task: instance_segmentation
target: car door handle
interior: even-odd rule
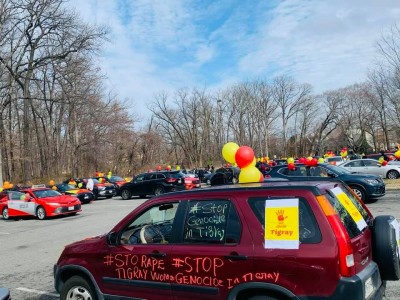
[[[166,256],[166,253],[156,252],[152,253],[150,253],[149,256],[152,257],[157,258],[161,258]]]
[[[234,252],[229,255],[224,256],[225,259],[234,260],[247,260],[248,256],[244,255],[239,255],[238,253]]]

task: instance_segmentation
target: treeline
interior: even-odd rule
[[[109,28],[85,24],[75,12],[67,9],[63,0],[0,0],[0,132],[1,148],[0,167],[3,179],[15,182],[48,178],[88,176],[97,170],[127,176],[149,169],[154,169],[158,164],[189,167],[210,165],[219,166],[223,161],[221,153],[222,146],[229,141],[253,147],[257,156],[303,156],[323,153],[328,150],[338,151],[345,146],[357,152],[364,152],[392,148],[399,138],[400,104],[400,75],[399,30],[396,26],[378,42],[380,58],[368,75],[368,81],[318,95],[313,92],[311,85],[299,83],[287,75],[269,79],[258,79],[228,87],[224,90],[212,92],[195,88],[181,89],[170,95],[159,91],[149,108],[153,115],[144,129],[134,128],[137,121],[133,109],[104,88],[104,78],[96,60],[103,45],[111,39]]]

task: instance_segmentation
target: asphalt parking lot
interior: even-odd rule
[[[53,287],[53,266],[65,245],[84,238],[99,235],[110,231],[125,215],[147,199],[140,199],[122,200],[119,196],[112,199],[100,200],[83,206],[83,211],[76,216],[56,218],[41,221],[33,218],[16,221],[12,220],[6,221],[0,218],[0,287],[6,287],[10,289],[13,300],[54,300],[59,298]],[[400,189],[392,189],[387,191],[387,195],[375,202],[367,205],[374,215],[393,215],[400,220]],[[400,281],[396,282],[388,282],[387,286],[386,299],[400,299]]]

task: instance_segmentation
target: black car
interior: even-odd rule
[[[107,182],[101,182],[95,178],[91,178],[93,181],[93,189],[92,191],[94,195],[95,200],[99,199],[100,197],[107,198],[107,199],[111,198],[117,194],[117,191],[114,185],[114,184]],[[86,188],[89,178],[78,178],[80,179],[75,179],[76,182],[79,187],[80,182],[82,188]]]
[[[139,196],[143,198],[148,195],[153,195],[157,196],[164,193],[175,191],[184,190],[185,188],[185,184],[184,180],[185,174],[180,171],[159,171],[155,172],[151,172],[145,173],[140,174],[133,178],[131,182],[127,182],[120,187],[120,193],[121,197],[125,200],[129,199],[133,196]]]
[[[75,185],[70,185],[66,183],[56,184],[57,191],[64,194],[77,196],[76,197],[81,201],[82,204],[87,204],[94,200],[94,194],[90,191],[85,189],[81,189],[74,186]]]
[[[272,168],[268,175],[273,178],[276,177],[289,179],[290,181],[297,180],[315,180],[316,178],[320,179],[325,177],[328,180],[333,178],[341,181],[348,185],[364,202],[372,201],[377,198],[385,195],[385,185],[383,179],[376,175],[352,173],[345,169],[331,164],[319,164],[316,166],[307,166],[303,164],[295,164],[295,169],[291,171],[287,165],[279,165]]]
[[[240,168],[236,167],[223,167],[218,169],[208,177],[206,183],[209,185],[216,185],[234,183],[232,184],[238,183],[239,180]]]

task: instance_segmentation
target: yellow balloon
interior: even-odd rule
[[[55,183],[54,180],[50,180],[49,184],[52,186],[54,186]]]
[[[180,170],[180,166],[178,166],[180,165],[176,166],[176,170],[180,171],[178,170]]]
[[[228,142],[223,146],[222,153],[223,158],[227,161],[232,164],[236,163],[235,157],[236,153],[239,148],[239,147],[236,143],[232,142]]]
[[[56,186],[52,186],[53,191],[54,190],[57,190],[57,187]]]
[[[241,169],[241,171],[239,175],[239,183],[250,183],[259,182],[260,180],[261,172],[254,166],[248,166],[246,167]]]
[[[81,186],[83,186],[81,182],[79,184],[78,182],[78,187],[81,188],[83,187]]]
[[[4,191],[3,190],[2,186],[1,188],[0,186],[0,192]]]
[[[324,161],[325,163],[324,158],[321,157],[318,159],[318,163],[324,163]]]
[[[287,160],[288,164],[293,163],[294,163],[294,158],[293,157],[289,157]]]

